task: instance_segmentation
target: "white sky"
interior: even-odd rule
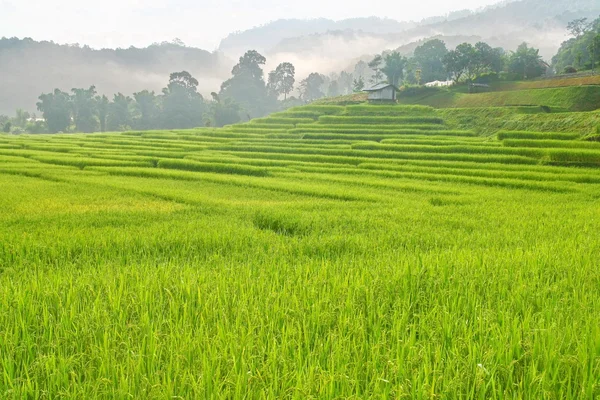
[[[135,46],[142,47],[154,42],[169,41],[177,37],[188,45],[213,50],[217,48],[221,39],[231,32],[244,30],[280,18],[328,18],[336,20],[353,17],[372,16],[386,17],[402,21],[417,20],[430,16],[443,15],[451,11],[463,9],[474,9],[499,2],[495,0],[420,0],[415,2],[404,0],[346,0],[342,1],[320,0],[169,0],[0,0],[0,37],[31,37],[36,40],[52,40],[59,43],[74,43],[87,44],[95,48],[106,47],[110,48]]]

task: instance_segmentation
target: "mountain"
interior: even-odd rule
[[[233,57],[237,56],[247,49],[256,48],[266,56],[270,67],[282,61],[290,61],[297,64],[300,76],[315,71],[326,73],[339,70],[341,66],[348,65],[348,61],[378,53],[384,50],[399,49],[403,52],[411,52],[420,43],[429,38],[437,38],[447,41],[450,48],[456,46],[456,38],[465,37],[467,42],[485,41],[493,46],[513,50],[524,41],[540,49],[541,55],[548,60],[555,54],[563,41],[567,39],[566,26],[569,21],[583,17],[594,19],[600,14],[600,0],[523,0],[518,1],[506,1],[476,11],[462,10],[444,16],[434,17],[418,22],[398,22],[390,19],[364,18],[334,22],[330,20],[279,20],[247,31],[234,33],[222,41],[219,50]]]
[[[73,88],[86,88],[94,84],[99,93],[111,96],[118,91],[128,95],[145,89],[159,91],[168,84],[169,74],[176,71],[187,70],[198,79],[200,92],[206,95],[218,88],[222,81],[228,78],[233,62],[222,54],[209,52],[172,43],[155,44],[146,48],[111,49],[95,50],[86,46],[72,45],[61,45],[51,42],[38,42],[31,39],[2,38],[0,42],[0,114],[12,115],[17,108],[22,108],[28,111],[35,111],[37,98],[40,94],[50,92],[56,88],[69,91]]]
[[[322,18],[306,20],[294,19],[282,19],[241,32],[232,33],[221,41],[218,51],[236,59],[248,49],[254,49],[260,52],[267,52],[284,40],[302,37],[307,35],[322,34],[331,31],[363,31],[375,34],[382,34],[398,32],[417,26],[415,22],[400,22],[392,19],[372,17],[356,18],[337,21]]]

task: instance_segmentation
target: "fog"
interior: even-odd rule
[[[257,49],[266,57],[265,76],[281,62],[291,62],[295,66],[297,83],[312,72],[326,74],[352,71],[357,60],[368,60],[376,54],[397,49],[408,56],[422,40],[435,37],[445,41],[452,48],[462,41],[475,42],[480,40],[509,51],[525,41],[538,49],[548,62],[567,37],[565,26],[569,20],[583,16],[594,18],[600,11],[598,0],[524,0],[481,9],[495,0],[450,2],[422,0],[417,7],[408,7],[395,1],[377,0],[367,3],[345,2],[343,6],[310,0],[286,5],[273,1],[229,1],[207,4],[185,0],[170,1],[106,0],[101,7],[71,0],[59,0],[52,3],[40,0],[0,0],[0,24],[4,35],[56,41],[42,43],[30,41],[0,41],[0,114],[12,114],[17,107],[34,112],[37,97],[56,88],[69,92],[71,88],[95,85],[99,93],[111,96],[118,91],[127,95],[146,89],[158,92],[166,86],[170,72],[187,70],[198,79],[200,92],[207,98],[230,76],[232,67],[245,50]],[[302,18],[327,17],[339,20],[345,17],[363,17],[337,22],[328,19],[302,20]],[[146,46],[153,42],[169,42],[175,37],[181,38],[174,44]],[[297,19],[267,23],[272,19],[291,16]],[[448,15],[451,10],[477,9],[476,13],[463,11]],[[435,17],[423,22],[406,22],[424,17]],[[372,15],[386,16],[388,19],[365,18]],[[77,46],[60,46],[56,43],[77,43]],[[215,48],[220,42],[219,51],[200,50]],[[106,50],[93,50],[102,47],[113,48]],[[113,50],[117,46],[126,50]]]

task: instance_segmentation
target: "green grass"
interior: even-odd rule
[[[0,399],[92,398],[355,399],[597,399],[600,395],[599,255],[600,149],[598,143],[580,140],[596,117],[591,113],[532,114],[516,109],[435,110],[420,107],[317,104],[292,110],[287,116],[318,115],[320,121],[282,122],[282,115],[226,128],[83,135],[0,136]]]

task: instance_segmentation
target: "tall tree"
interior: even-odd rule
[[[356,78],[353,82],[353,91],[356,93],[363,91],[364,87],[365,89],[365,84],[364,80],[362,76],[359,76],[357,80]]]
[[[100,126],[100,131],[105,133],[107,124],[107,118],[109,110],[109,104],[110,102],[107,96],[103,95],[101,96],[96,96],[96,105],[98,118]]]
[[[484,42],[477,42],[474,47],[475,50],[473,62],[473,68],[475,77],[487,72],[498,73],[504,68],[504,50],[500,48],[493,48],[488,44]]]
[[[30,119],[30,114],[22,109],[17,109],[14,121],[16,126],[23,128],[26,127],[29,117]]]
[[[353,75],[345,71],[341,71],[338,80],[339,87],[341,94],[345,95],[349,94],[353,92]]]
[[[591,40],[589,46],[588,44],[588,48],[590,55],[592,72],[595,70],[596,62],[600,55],[600,34],[596,34]]]
[[[71,106],[69,94],[61,91],[55,88],[54,92],[40,95],[37,104],[37,109],[42,112],[48,126],[49,131],[52,133],[67,131],[71,123]]]
[[[373,73],[370,79],[370,82],[375,85],[376,84],[380,83],[383,79],[383,74],[381,70],[381,67],[383,63],[383,57],[380,55],[376,55],[372,61],[368,63],[368,67],[372,70],[373,70]]]
[[[156,127],[159,112],[158,99],[153,91],[144,90],[133,94],[139,116],[135,124],[136,128],[146,130]]]
[[[109,105],[107,119],[107,128],[111,131],[121,131],[130,129],[132,124],[131,112],[130,108],[132,104],[132,99],[128,96],[123,95],[122,92],[114,95],[113,101]]]
[[[417,47],[414,52],[414,61],[416,65],[421,71],[421,81],[424,83],[440,80],[447,80],[447,74],[444,65],[444,58],[448,52],[444,41],[437,39],[430,40]]]
[[[276,69],[269,74],[268,85],[268,89],[275,97],[279,97],[282,93],[284,96],[284,100],[287,100],[287,95],[293,90],[295,82],[295,67],[289,61],[278,65]]]
[[[190,74],[186,71],[171,73],[168,86],[163,91],[163,127],[169,129],[179,128],[181,129],[197,127],[203,124],[204,101],[202,97],[197,91],[198,81]]]
[[[327,96],[330,97],[335,97],[340,95],[340,90],[339,85],[337,80],[332,80],[329,85],[327,91]]]
[[[305,101],[313,101],[320,98],[325,97],[321,89],[321,88],[325,81],[325,77],[320,74],[315,72],[310,74],[307,78],[301,81],[300,85],[300,89],[302,97]]]
[[[404,76],[404,69],[408,60],[397,52],[393,52],[384,56],[384,65],[381,71],[387,78],[388,83],[393,85],[398,86],[399,82],[403,80]]]
[[[592,24],[588,22],[588,18],[579,18],[581,19],[576,19],[568,23],[567,28],[569,32],[573,37],[577,38],[586,33],[592,26]]]
[[[522,43],[517,49],[517,50],[510,55],[508,68],[509,72],[520,75],[525,79],[538,77],[543,75],[545,69],[538,49],[530,48],[526,43]]]
[[[263,71],[261,66],[266,63],[266,58],[256,51],[252,50],[247,52],[239,59],[239,63],[232,68],[232,78],[222,83],[219,95],[222,99],[229,98],[242,106],[252,118],[264,115],[272,108],[271,103],[272,97],[268,96],[267,89],[263,77]]]
[[[459,82],[463,76],[470,80],[473,76],[475,62],[476,52],[475,48],[470,43],[463,43],[458,45],[456,49],[447,53],[444,59],[444,64],[448,74],[454,78],[455,82]]]
[[[91,133],[95,131],[97,127],[97,121],[96,116],[97,112],[95,99],[96,93],[95,85],[88,88],[89,89],[73,88],[72,91],[71,102],[72,106],[73,116],[77,132]]]
[[[587,25],[586,29],[582,30],[574,37],[562,43],[560,48],[557,53],[552,59],[553,68],[557,71],[563,71],[569,67],[575,67],[579,69],[589,69],[592,65],[590,46],[591,46],[595,36],[600,33],[600,17]]]
[[[220,127],[227,125],[234,124],[241,120],[240,115],[241,110],[239,105],[235,103],[232,99],[228,98],[222,100],[218,94],[212,91],[211,95],[213,99],[213,102],[211,106],[214,120],[215,126]]]

